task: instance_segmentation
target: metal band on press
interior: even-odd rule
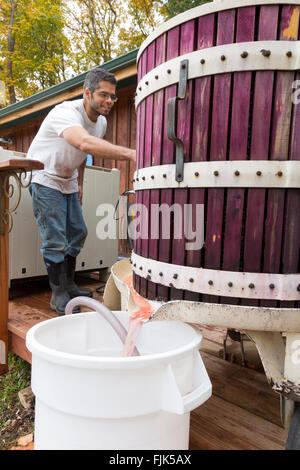
[[[176,165],[172,164],[142,168],[138,170],[134,173],[133,185],[135,191],[150,189],[179,188],[231,187],[275,188],[300,188],[300,161],[293,160],[285,161],[271,160],[267,161],[261,160],[246,160],[244,161],[216,161],[190,162],[184,164],[183,181],[181,182],[176,181]]]
[[[190,267],[165,263],[140,256],[132,252],[131,259],[133,271],[138,275],[151,281],[166,286],[199,293],[218,296],[257,299],[290,300],[295,301],[300,300],[300,274],[280,274],[258,273],[234,272]]]
[[[215,0],[214,2],[193,8],[182,13],[163,23],[156,28],[152,34],[150,34],[140,47],[137,58],[137,62],[144,50],[157,38],[169,30],[186,22],[209,14],[218,13],[216,12],[237,8],[264,5],[278,5],[282,4],[291,5],[300,5],[299,0]]]
[[[244,42],[217,46],[195,51],[175,58],[163,63],[152,70],[141,79],[137,86],[135,102],[136,107],[148,96],[159,90],[178,83],[180,74],[180,65],[183,60],[189,60],[188,79],[192,79],[211,75],[241,71],[274,70],[296,70],[300,69],[300,41],[257,41],[253,42]]]

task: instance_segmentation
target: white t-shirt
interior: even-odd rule
[[[38,160],[44,163],[44,170],[36,170],[32,172],[32,182],[56,189],[66,194],[74,193],[78,191],[77,170],[86,158],[86,154],[69,144],[62,136],[63,131],[69,127],[80,126],[87,130],[92,135],[101,138],[105,135],[107,123],[105,116],[99,116],[96,122],[92,122],[87,115],[83,105],[83,99],[72,101],[65,101],[52,109],[44,120],[38,132],[34,138],[27,153],[27,158]]]

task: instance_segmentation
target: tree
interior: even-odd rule
[[[214,0],[168,0],[165,4],[162,9],[162,13],[166,16],[167,20],[178,14],[195,7],[203,4],[212,2]]]
[[[12,58],[15,48],[15,30],[14,26],[18,17],[18,12],[19,0],[2,0],[0,6],[0,36],[1,58],[0,78],[6,86],[9,98],[9,103],[11,104],[16,102],[16,97],[14,84],[13,65],[13,58]]]
[[[10,104],[15,102],[18,97],[26,97],[36,92],[49,87],[65,79],[66,55],[68,54],[69,44],[67,39],[63,32],[65,24],[62,7],[62,0],[1,0],[1,7],[0,11],[2,22],[0,26],[0,38],[2,70],[0,70],[0,80],[3,80],[8,91],[8,100]]]
[[[68,18],[67,27],[69,31],[72,48],[73,69],[78,73],[89,69],[112,59],[116,52],[116,47],[117,29],[119,26],[122,13],[122,7],[120,3],[113,0],[74,0],[65,10]]]
[[[7,102],[13,104],[18,98],[23,98],[54,85],[66,79],[72,72],[79,73],[90,69],[138,47],[156,27],[161,22],[183,11],[207,2],[198,0],[4,0],[0,0],[0,81],[5,84],[7,92]]]
[[[78,73],[91,68],[138,47],[153,30],[163,18],[160,12],[164,0],[120,0],[117,2],[114,0],[72,0],[66,9],[68,19],[68,29],[73,47],[72,55],[74,70]]]
[[[163,0],[129,0],[126,2],[127,24],[123,21],[118,37],[119,45],[119,53],[123,53],[138,47],[165,17],[160,13],[163,6]]]
[[[35,89],[45,89],[66,79],[65,73],[66,63],[66,57],[69,51],[69,42],[64,33],[65,21],[63,14],[62,4],[62,0],[33,0],[27,7],[23,4],[22,15],[18,23],[19,28],[16,43],[16,51],[14,55],[15,69],[18,75],[18,85],[22,87],[24,91],[23,95],[30,93]]]

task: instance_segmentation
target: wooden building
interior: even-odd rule
[[[23,152],[27,151],[43,120],[50,110],[56,105],[66,100],[80,99],[82,95],[82,88],[86,72],[79,75],[0,110],[0,138],[11,139],[12,143],[6,148]],[[137,79],[136,58],[138,50],[134,50],[102,65],[101,68],[113,73],[118,82],[117,92],[119,99],[108,118],[107,134],[105,138],[112,143],[135,148],[136,134],[136,115],[134,101]],[[115,167],[121,171],[121,182],[120,189],[121,193],[130,187],[135,168],[133,163],[98,159],[93,162],[99,166],[110,168]]]

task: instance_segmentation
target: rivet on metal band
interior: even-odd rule
[[[136,108],[148,96],[160,90],[175,84],[180,84],[180,76],[182,71],[187,74],[187,80],[226,73],[241,72],[248,72],[260,70],[272,70],[295,71],[300,69],[300,57],[298,52],[300,41],[290,41],[281,40],[277,41],[256,41],[241,43],[226,44],[224,45],[211,47],[199,50],[176,57],[160,64],[141,78],[137,86],[137,95],[135,99]],[[188,60],[189,65],[183,69],[181,63]]]
[[[177,289],[186,290],[199,293],[228,297],[248,298],[257,299],[289,300],[300,301],[300,283],[299,285],[300,274],[279,274],[238,272],[208,269],[177,265],[162,262],[143,257],[132,252],[133,271],[139,276],[146,278],[148,269],[151,269],[151,281],[155,283],[167,286],[171,284]],[[144,267],[141,272],[136,265]]]
[[[249,160],[235,161],[213,161],[189,162],[184,164],[184,172],[182,181],[175,181],[176,167],[174,164],[149,167],[143,168],[136,171],[134,177],[134,191],[150,189],[176,188],[227,187],[246,187],[269,188],[300,188],[300,161],[292,160],[285,161],[269,160]]]

